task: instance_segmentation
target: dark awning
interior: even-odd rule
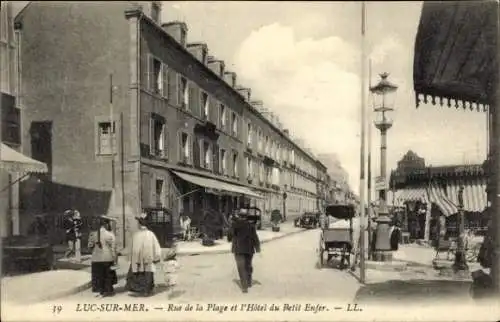
[[[485,110],[490,103],[490,99],[498,83],[497,39],[498,29],[498,1],[451,1],[449,2],[424,2],[415,43],[414,56],[414,85],[417,107],[422,99],[426,103],[431,99],[432,103],[436,105],[436,97],[439,104],[480,110]]]

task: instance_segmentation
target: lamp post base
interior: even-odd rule
[[[465,252],[461,251],[457,251],[455,255],[455,261],[452,267],[455,271],[464,271],[468,270],[468,267],[467,262],[465,256]]]
[[[383,251],[375,250],[372,255],[372,260],[378,262],[391,262],[393,259],[393,252],[391,251]]]

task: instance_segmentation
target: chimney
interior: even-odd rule
[[[263,101],[259,100],[255,100],[257,101],[250,101],[250,103],[257,111],[262,112],[263,108]]]
[[[242,95],[244,97],[245,101],[249,102],[251,98],[251,90],[250,88],[238,87],[236,89],[240,95]]]
[[[204,43],[191,43],[186,45],[189,52],[205,65],[207,64],[207,60],[208,48],[206,44]]]
[[[230,86],[234,88],[236,85],[236,73],[232,72],[224,72],[223,78]]]
[[[188,31],[187,25],[183,22],[178,21],[174,21],[172,22],[166,23],[162,25],[163,30],[176,40],[179,43],[183,46],[186,46],[187,31]]]
[[[225,65],[224,61],[215,59],[216,58],[212,56],[208,56],[207,61],[207,66],[216,74],[220,77],[223,78],[224,76],[223,77],[225,70]]]
[[[288,137],[290,136],[289,130],[287,129],[283,129],[283,133]]]

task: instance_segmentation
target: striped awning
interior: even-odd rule
[[[480,212],[484,211],[487,206],[486,180],[482,179],[477,179],[473,180],[461,180],[449,183],[446,188],[446,192],[448,197],[455,205],[459,205],[458,194],[459,190],[462,185],[464,187],[463,198],[464,206],[464,210],[470,212]]]
[[[458,209],[455,203],[447,197],[446,193],[443,188],[435,185],[431,185],[428,190],[429,194],[429,198],[433,204],[434,204],[439,208],[443,215],[447,217],[454,214],[458,212]]]
[[[397,206],[403,206],[405,202],[412,201],[414,202],[419,201],[424,203],[428,203],[428,196],[427,192],[425,188],[417,187],[419,188],[407,188],[395,191],[394,201],[394,205]],[[388,200],[391,201],[391,199]]]
[[[49,171],[46,164],[39,161],[33,159],[11,148],[5,144],[1,142],[0,149],[0,169],[4,170],[11,173],[17,173],[21,175],[25,175],[29,173],[45,173]]]

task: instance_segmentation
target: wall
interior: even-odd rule
[[[112,176],[111,157],[96,155],[97,133],[97,122],[110,120],[110,75],[113,74],[113,117],[117,126],[117,152],[119,157],[123,153],[127,165],[130,146],[126,143],[131,135],[127,122],[120,123],[120,115],[126,121],[129,117],[130,105],[129,70],[130,34],[124,11],[129,6],[126,2],[100,3],[60,3],[56,4],[33,2],[24,10],[19,18],[22,23],[21,50],[22,67],[21,74],[22,79],[23,125],[24,152],[48,163],[49,173],[43,186],[38,192],[44,195],[42,204],[32,204],[23,210],[25,217],[37,211],[59,213],[70,207],[77,208],[84,216],[106,214],[118,217],[120,224],[118,233],[121,237],[121,180],[118,156],[115,163],[115,189],[112,194]],[[137,194],[137,172],[128,166],[124,169],[127,209],[136,209],[133,196]],[[46,138],[35,130],[40,122],[48,126]],[[43,151],[36,150],[35,141],[38,146],[51,147]],[[121,136],[125,141],[122,152]],[[27,199],[32,194],[24,194]]]

